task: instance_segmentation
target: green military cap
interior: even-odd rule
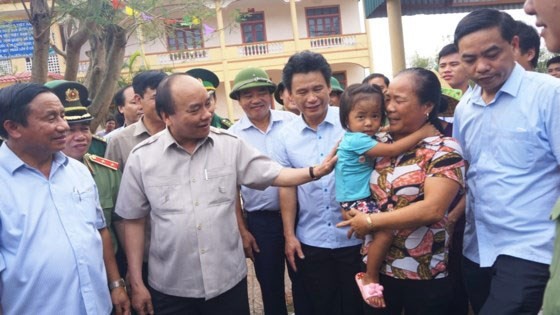
[[[247,89],[257,87],[267,87],[271,94],[276,90],[276,86],[269,78],[266,72],[259,68],[247,68],[240,71],[236,76],[234,80],[234,85],[232,90],[229,96],[231,99],[238,100],[239,98],[239,91]]]
[[[60,100],[65,109],[65,118],[69,123],[90,122],[93,118],[87,110],[87,106],[91,105],[88,96],[88,92],[85,86],[77,82],[62,80],[55,80],[46,83],[45,86],[51,89],[53,92]]]
[[[194,68],[187,71],[185,73],[199,80],[203,85],[207,91],[214,91],[218,87],[220,82],[219,79],[215,73],[206,69],[200,68]]]
[[[285,86],[283,82],[280,82],[277,86],[276,90],[274,92],[274,97],[276,101],[277,102],[282,105],[284,105],[284,103],[280,96],[284,92],[285,88]]]
[[[331,88],[331,92],[339,93],[343,93],[344,91],[344,90],[341,86],[339,82],[336,78],[331,76],[330,81]]]

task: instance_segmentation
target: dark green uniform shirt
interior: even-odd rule
[[[556,221],[556,236],[552,261],[550,267],[550,278],[547,284],[544,296],[543,305],[543,315],[555,315],[560,314],[560,199],[552,209],[551,219]]]
[[[226,130],[230,128],[233,124],[229,119],[220,117],[216,114],[214,114],[212,118],[211,125],[212,126],[217,128],[226,129]]]
[[[96,135],[92,135],[92,140],[88,153],[102,157],[105,156],[105,152],[107,147],[107,142],[105,138]]]
[[[86,153],[83,159],[83,163],[87,166],[90,171],[97,186],[101,207],[103,210],[107,226],[110,227],[111,236],[113,243],[114,250],[116,251],[117,249],[116,237],[111,225],[113,221],[117,221],[121,219],[114,211],[116,203],[116,200],[121,179],[121,172],[118,168],[118,163],[108,160],[92,154]]]

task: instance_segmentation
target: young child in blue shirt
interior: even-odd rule
[[[375,157],[389,157],[398,156],[414,146],[423,139],[438,134],[437,130],[430,124],[426,124],[419,130],[408,136],[393,143],[378,143],[374,137],[380,129],[385,117],[384,95],[379,87],[366,84],[355,84],[348,87],[342,95],[340,105],[340,120],[343,128],[347,130],[339,144],[337,153],[338,159],[335,169],[335,176],[336,198],[345,212],[353,208],[365,213],[371,213],[378,212],[377,203],[372,197],[369,186],[370,177],[374,168]],[[382,291],[383,287],[379,283],[379,271],[393,237],[392,231],[379,231],[372,235],[366,236],[362,250],[362,255],[366,255],[367,272],[357,274],[356,279],[365,302],[374,307],[379,308],[385,307]]]

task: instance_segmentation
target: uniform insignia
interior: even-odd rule
[[[230,121],[230,120],[226,118],[222,118],[220,122],[225,128],[223,129],[229,129],[233,124],[234,123]]]
[[[93,134],[92,133],[92,138],[93,138],[102,142],[107,142],[107,140],[103,137]]]
[[[77,89],[74,89],[70,88],[66,90],[65,95],[66,96],[65,99],[68,103],[69,102],[79,101],[80,99],[79,93]]]
[[[90,155],[89,158],[91,161],[109,168],[114,170],[118,170],[119,164],[120,163],[107,159],[94,155]]]

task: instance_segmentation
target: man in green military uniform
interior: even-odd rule
[[[219,79],[215,73],[206,69],[200,68],[195,68],[187,71],[185,73],[201,81],[206,90],[211,98],[211,107],[209,111],[213,113],[211,124],[211,126],[218,128],[225,129],[229,129],[233,124],[229,119],[221,117],[215,113],[216,105],[217,104],[216,89],[219,85]]]
[[[88,150],[89,153],[99,156],[104,156],[107,146],[107,141],[102,137],[93,134],[91,144]],[[80,84],[86,92],[83,94],[79,94],[79,98],[80,104],[86,107],[90,105],[91,101],[88,97],[87,90],[85,87]],[[65,80],[53,80],[44,85],[50,88],[57,86],[61,84],[63,85],[69,82]],[[57,95],[64,105],[64,100],[66,96],[63,94],[66,92],[61,90],[56,93],[62,93]],[[85,112],[89,115],[89,113]]]
[[[333,106],[339,107],[340,105],[340,100],[341,96],[344,91],[344,90],[341,86],[339,81],[334,77],[331,77],[330,81],[331,85],[330,101],[330,105]]]
[[[66,138],[66,146],[63,152],[68,156],[83,162],[89,169],[98,187],[100,203],[105,215],[106,222],[111,231],[114,249],[117,249],[116,239],[112,227],[112,222],[116,219],[114,226],[118,226],[117,222],[119,219],[114,212],[115,205],[121,178],[121,173],[118,167],[118,163],[98,156],[89,152],[93,143],[93,135],[90,129],[89,124],[93,118],[86,108],[88,92],[86,88],[79,83],[62,80],[51,81],[46,84],[59,98],[65,108],[65,117],[70,127],[70,131]]]
[[[117,289],[125,285],[124,281],[120,276],[117,266],[114,253],[117,247],[116,239],[112,227],[120,228],[117,222],[120,218],[115,214],[114,210],[122,173],[118,169],[118,163],[100,157],[87,152],[92,142],[92,135],[89,125],[93,118],[86,108],[87,104],[89,105],[87,89],[80,83],[61,80],[56,80],[45,84],[59,98],[65,109],[65,118],[70,128],[66,138],[66,144],[63,153],[70,157],[83,162],[89,169],[97,186],[101,208],[103,209],[105,219],[112,241],[112,248],[104,248],[103,255],[107,272],[109,279],[120,279],[109,283],[113,303],[117,314],[123,313],[128,314],[130,303],[125,290]],[[122,231],[122,225],[119,230]]]
[[[557,314],[560,309],[560,299],[558,298],[560,295],[560,200],[559,198],[552,211],[550,219],[556,221],[556,240],[554,246],[554,252],[550,268],[550,278],[547,284],[544,296],[543,305],[543,315],[552,315]]]

